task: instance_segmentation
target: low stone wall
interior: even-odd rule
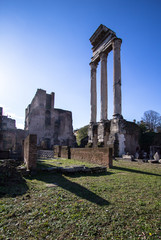
[[[61,157],[61,146],[57,145],[55,145],[54,148],[54,157]]]
[[[38,150],[37,154],[38,158],[42,158],[45,159],[50,158],[54,158],[54,151],[52,150]]]
[[[80,160],[82,161],[86,161],[92,163],[99,164],[108,167],[112,167],[112,148],[105,147],[103,148],[71,148],[71,158],[74,159]]]
[[[61,157],[64,158],[71,159],[71,148],[66,146],[61,146]]]
[[[102,148],[70,148],[66,146],[59,146],[59,149],[57,146],[57,154],[60,154],[54,156],[65,158],[79,160],[91,163],[98,164],[108,167],[112,167],[112,153],[113,149],[111,148],[106,147]]]
[[[27,168],[27,170],[34,170],[36,169],[37,161],[37,135],[31,134],[29,135],[28,135],[24,141],[24,160],[26,164]]]
[[[54,156],[56,157],[60,157],[70,159],[71,158],[71,154],[70,147],[66,146],[54,146]]]

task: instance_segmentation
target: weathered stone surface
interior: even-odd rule
[[[91,93],[91,123],[95,123],[96,122],[97,112],[97,94],[96,79],[96,74],[97,64],[93,63],[90,64],[91,68],[91,91],[90,89]]]
[[[136,123],[125,121],[127,120],[115,118],[109,121],[106,121],[98,123],[97,128],[96,135],[95,139],[97,139],[97,143],[94,144],[106,147],[107,147],[111,145],[114,145],[114,156],[120,156],[120,157],[127,152],[128,152],[133,155],[135,155],[137,148],[138,150],[139,144],[139,138],[140,130]],[[94,130],[90,127],[89,126],[90,136],[93,136],[92,130]],[[93,137],[90,141],[91,145],[93,144]]]
[[[43,171],[55,173],[56,172],[69,174],[72,173],[102,173],[107,171],[107,167],[103,166],[92,167],[78,166],[71,166],[67,167],[56,167],[44,168]],[[52,184],[51,186],[49,185],[48,187],[52,187]]]
[[[155,161],[159,161],[160,157],[158,152],[157,151],[154,155],[154,159]]]
[[[113,164],[112,159],[112,148],[100,148],[96,147],[94,148],[69,148],[63,149],[62,154],[60,150],[60,157],[69,158],[69,154],[72,159],[80,160],[86,162],[93,163],[101,165],[108,167],[112,167]]]
[[[96,105],[97,101],[96,97],[96,67],[99,61],[101,62],[101,121],[107,120],[108,113],[107,94],[107,56],[110,51],[113,50],[114,62],[114,77],[113,82],[114,104],[114,118],[122,118],[121,97],[121,68],[120,51],[122,40],[116,37],[116,34],[111,30],[105,26],[101,24],[97,30],[95,32],[90,39],[90,41],[93,46],[92,51],[93,49],[93,56],[91,59],[91,64],[90,62],[91,68],[91,122],[94,123],[96,122]]]
[[[0,151],[9,151],[8,155],[10,156],[8,157],[12,157],[13,152],[15,152],[18,154],[18,158],[22,157],[22,149],[23,141],[27,135],[27,131],[25,131],[21,129],[17,129],[15,125],[15,120],[3,115],[3,108],[0,108]]]
[[[61,109],[55,109],[54,106],[54,99],[55,93],[47,94],[45,90],[39,89],[38,89],[31,103],[26,110],[25,123],[25,130],[28,130],[29,134],[36,134],[37,136],[37,144],[43,148],[45,149],[49,149],[53,147],[53,145],[73,145],[74,141],[73,129],[72,122],[72,114],[70,111],[66,111]]]
[[[101,121],[106,120],[107,120],[107,54],[106,54],[103,52],[100,53],[101,69],[101,118],[100,116]]]
[[[149,163],[159,163],[159,161],[157,160],[148,160]]]
[[[132,155],[122,155],[122,157],[123,159],[133,161],[134,160],[134,156]]]
[[[115,39],[113,42],[113,48],[114,66],[113,87],[114,105],[114,118],[120,118],[122,116],[121,99],[121,68],[120,55],[120,51],[122,40],[120,39]]]
[[[114,156],[121,156],[127,152],[134,155],[139,147],[139,127],[135,123],[131,123],[124,120],[122,116],[122,112],[121,81],[121,58],[120,53],[122,40],[116,36],[115,32],[114,32],[105,26],[101,24],[91,37],[90,41],[93,46],[92,50],[93,54],[90,65],[96,67],[99,61],[101,62],[101,119],[99,123],[94,121],[90,123],[88,131],[88,145],[92,147],[96,147],[98,145],[102,147],[113,145],[114,152]],[[109,121],[107,119],[108,114],[107,87],[107,57],[108,53],[113,50],[113,86],[113,90],[114,108],[113,119]],[[90,119],[96,119],[96,112],[94,107],[94,102],[96,102],[96,95],[94,95],[96,83],[93,85],[91,80],[91,92],[95,97],[95,99],[91,95],[91,99],[94,99],[91,103],[91,116],[95,116]],[[94,82],[96,82],[96,77],[94,77]]]
[[[93,53],[92,62],[96,61],[100,61],[99,60],[100,55],[99,57],[100,52],[107,52],[107,53],[111,51],[112,49],[112,47],[111,42],[116,38],[116,34],[112,30],[101,24],[91,37],[90,40],[91,43],[93,47],[92,49]]]
[[[27,136],[24,142],[24,162],[26,163],[27,169],[27,170],[31,171],[36,170],[37,162],[37,136],[33,134],[31,134]]]

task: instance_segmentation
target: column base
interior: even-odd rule
[[[123,119],[123,116],[120,114],[114,114],[113,117],[113,119]]]

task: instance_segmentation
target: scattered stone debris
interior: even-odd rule
[[[51,184],[46,184],[46,187],[58,187],[58,184],[56,183],[49,183]]]
[[[153,157],[155,158],[151,160],[148,160],[148,162],[153,163],[161,163],[161,160],[158,152],[156,152]]]
[[[159,161],[160,157],[159,158],[159,153],[157,151],[154,155],[154,159],[155,161]]]
[[[148,160],[149,163],[159,163],[159,161],[157,160]]]
[[[102,166],[94,167],[87,167],[84,165],[78,165],[76,166],[57,167],[53,167],[45,168],[41,169],[42,171],[56,173],[54,172],[63,173],[100,173],[105,172],[107,171],[107,167]]]
[[[124,155],[122,155],[122,157],[125,161],[126,160],[134,161],[134,156],[133,155],[129,155],[128,153]]]

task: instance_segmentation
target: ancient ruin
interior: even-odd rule
[[[7,116],[3,115],[3,109],[4,108],[0,107],[0,158],[6,158],[13,157],[18,154],[19,157],[21,157],[22,151],[22,143],[24,139],[27,135],[27,132],[21,129],[17,129],[16,126],[15,120]]]
[[[54,145],[62,145],[73,146],[74,142],[73,128],[72,123],[72,113],[69,111],[54,108],[54,100],[55,94],[52,92],[51,94],[47,94],[45,90],[39,89],[38,89],[31,103],[27,108],[25,114],[25,130],[28,131],[28,134],[36,134],[37,136],[37,143],[40,148],[49,149],[53,148]]]
[[[100,146],[104,147],[109,145],[114,144],[114,156],[122,156],[125,152],[129,152],[134,154],[139,146],[138,139],[139,141],[139,127],[135,123],[129,122],[123,119],[122,112],[121,85],[121,60],[120,53],[122,40],[116,36],[116,33],[112,31],[112,30],[101,24],[92,36],[91,35],[90,41],[92,45],[93,56],[92,56],[90,65],[91,67],[91,117],[90,124],[88,132],[88,143],[93,147]],[[107,78],[107,63],[108,53],[113,50],[113,110],[113,119],[111,120],[108,119],[108,113]],[[97,89],[96,78],[97,66],[100,61],[101,63],[101,72],[100,76],[101,86],[101,107],[100,122],[97,122]]]

